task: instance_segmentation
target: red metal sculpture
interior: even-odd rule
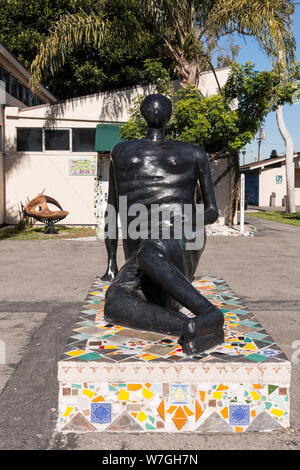
[[[57,222],[65,218],[69,213],[69,212],[63,210],[59,203],[53,198],[42,194],[39,194],[26,205],[24,211],[24,216],[28,216],[32,217],[41,222],[46,224],[45,234],[56,234],[59,233],[55,230],[54,225]],[[47,202],[57,206],[60,210],[55,211],[51,211],[48,207]]]

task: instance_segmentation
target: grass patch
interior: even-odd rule
[[[96,235],[96,231],[95,228],[83,227],[72,227],[55,225],[55,228],[58,233],[57,235],[52,235],[44,234],[45,226],[38,226],[22,230],[17,226],[5,228],[0,231],[0,240],[12,239],[13,240],[36,240],[59,239],[77,238],[84,237],[91,237]]]
[[[248,216],[260,218],[273,221],[276,222],[293,225],[296,226],[300,226],[300,212],[297,212],[293,214],[285,213],[287,212],[275,211],[268,211],[264,212],[246,212],[247,217]]]

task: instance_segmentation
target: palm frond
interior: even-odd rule
[[[270,56],[276,60],[281,61],[283,56],[285,64],[288,68],[294,62],[295,56],[295,40],[293,32],[293,21],[294,5],[292,0],[220,0],[216,2],[207,19],[207,29],[215,33],[218,38],[236,32],[241,35],[246,36],[254,36],[263,50]]]
[[[84,45],[92,45],[99,50],[104,38],[110,34],[110,25],[107,20],[103,19],[101,15],[92,14],[88,15],[82,11],[80,13],[64,15],[52,28],[49,35],[41,45],[38,53],[31,65],[31,74],[30,85],[33,90],[37,88],[42,79],[44,70],[48,67],[52,75],[58,71],[64,64],[67,58],[74,49]]]

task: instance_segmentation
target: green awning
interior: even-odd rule
[[[111,151],[116,144],[121,141],[120,134],[120,127],[124,123],[115,123],[113,124],[98,124],[96,128],[95,147],[95,151],[101,152],[102,151]]]

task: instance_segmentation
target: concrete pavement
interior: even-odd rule
[[[0,365],[0,449],[168,449],[300,449],[300,397],[298,392],[300,385],[300,365],[292,365],[292,430],[271,433],[248,433],[236,435],[208,435],[134,434],[74,434],[62,435],[54,432],[57,413],[58,384],[57,379],[57,361],[64,347],[85,296],[95,276],[105,271],[106,257],[103,243],[96,241],[72,241],[66,240],[20,241],[0,241],[0,314],[1,326],[0,339],[6,343],[6,365]],[[300,292],[299,288],[300,270],[300,228],[252,218],[249,222],[258,228],[256,237],[210,237],[204,254],[198,268],[197,274],[222,276],[273,337],[290,359],[293,352],[293,342],[300,339]],[[119,252],[119,265],[123,262],[121,246]]]

